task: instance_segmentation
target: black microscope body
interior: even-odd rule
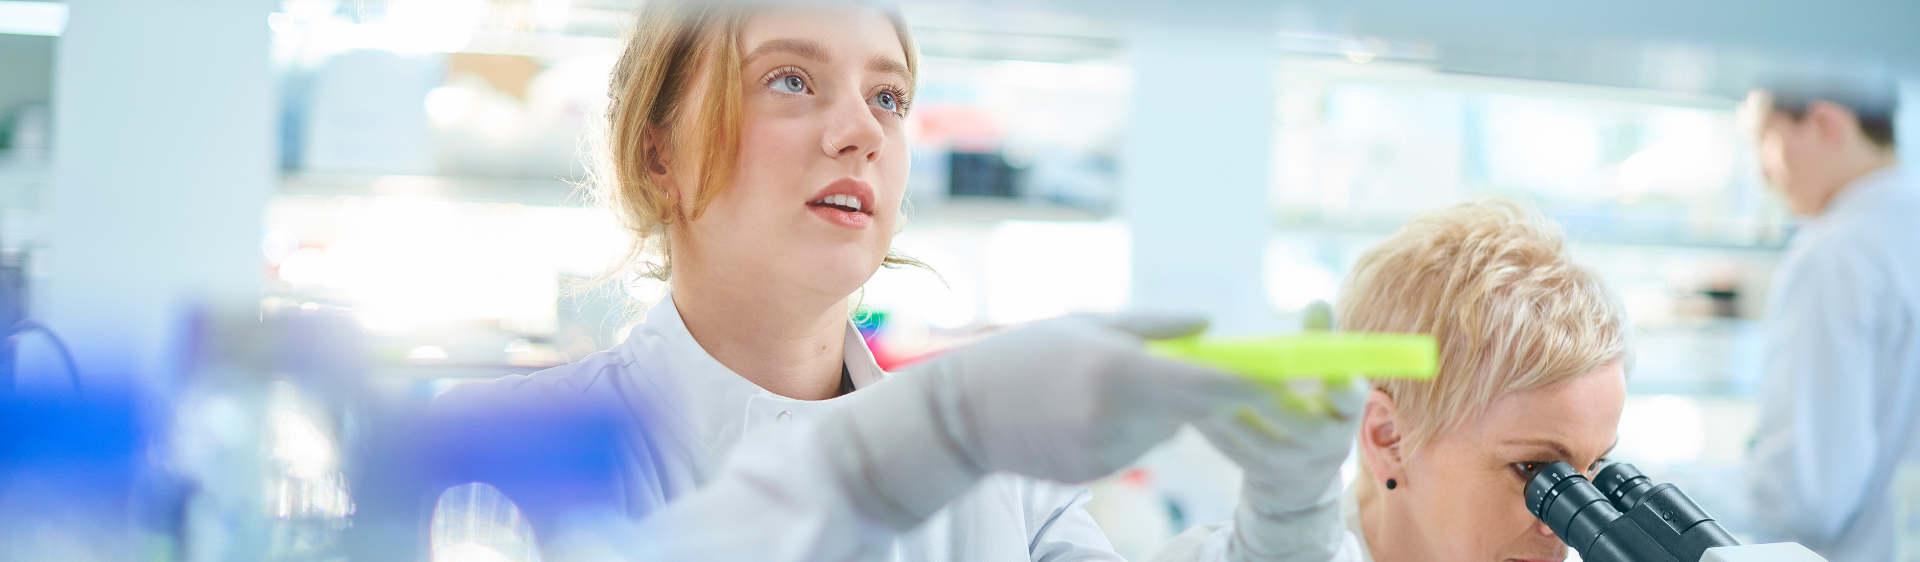
[[[1631,464],[1617,463],[1603,468],[1592,483],[1566,462],[1554,462],[1532,477],[1526,488],[1526,506],[1587,562],[1699,562],[1708,548],[1740,545],[1733,537],[1673,484],[1655,484]]]

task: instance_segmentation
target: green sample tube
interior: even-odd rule
[[[1293,335],[1219,338],[1190,337],[1148,342],[1148,350],[1152,354],[1195,362],[1264,382],[1306,378],[1335,379],[1362,376],[1372,379],[1388,378],[1431,379],[1437,372],[1438,353],[1436,340],[1430,335],[1418,334],[1348,332],[1307,332]]]

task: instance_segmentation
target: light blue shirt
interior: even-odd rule
[[[1916,528],[1896,529],[1897,509],[1914,509],[1913,491],[1900,492],[1894,484],[1920,467],[1920,317],[1920,186],[1896,165],[1864,175],[1838,193],[1826,212],[1805,224],[1787,248],[1769,300],[1761,410],[1748,477],[1758,518],[1784,539],[1798,541],[1835,562],[1877,562],[1895,559],[1896,536],[1920,534]]]
[[[764,390],[717,362],[692,338],[669,297],[653,308],[623,343],[574,364],[454,389],[435,403],[435,409],[475,412],[526,402],[601,404],[623,413],[635,427],[623,476],[627,513],[644,520],[638,535],[613,543],[608,554],[631,559],[779,561],[783,560],[1018,561],[1121,560],[1085,508],[1088,489],[1003,474],[990,475],[912,532],[899,534],[860,516],[838,491],[825,459],[805,429],[828,412],[862,396],[859,391],[824,401],[793,400]],[[887,377],[850,321],[845,338],[845,365],[856,388],[864,388]],[[734,470],[717,481],[724,464]],[[690,495],[703,501],[681,506]]]

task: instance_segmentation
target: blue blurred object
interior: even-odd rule
[[[0,396],[0,560],[128,560],[138,544],[132,509],[137,485],[143,480],[146,431],[133,393],[98,390],[82,396],[31,396],[16,394]]]
[[[488,402],[481,408],[435,408],[429,413],[413,408],[393,408],[368,416],[367,433],[357,449],[359,460],[349,475],[356,485],[355,525],[348,534],[346,554],[354,560],[409,560],[429,555],[428,522],[436,522],[436,501],[445,491],[475,483],[485,483],[512,505],[539,538],[552,539],[569,518],[580,513],[626,514],[621,471],[627,428],[615,411],[569,400]]]
[[[446,488],[471,482],[489,483],[518,505],[536,532],[550,537],[558,524],[571,513],[581,511],[626,512],[621,470],[628,428],[616,410],[569,398],[552,400],[520,400],[489,403],[486,408],[437,408],[428,421],[428,429],[419,448],[432,498]]]

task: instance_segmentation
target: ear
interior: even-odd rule
[[[1855,114],[1847,108],[1831,101],[1817,100],[1808,104],[1805,120],[1812,126],[1818,138],[1824,145],[1842,144],[1853,136],[1861,135]]]
[[[679,187],[665,148],[664,134],[655,129],[649,128],[644,136],[642,144],[642,165],[653,187],[666,191],[670,200],[680,201]]]
[[[1404,461],[1401,455],[1404,425],[1391,396],[1376,388],[1371,393],[1365,407],[1358,439],[1359,447],[1373,477],[1378,481],[1373,484],[1383,486],[1387,478],[1405,479],[1403,471]]]

